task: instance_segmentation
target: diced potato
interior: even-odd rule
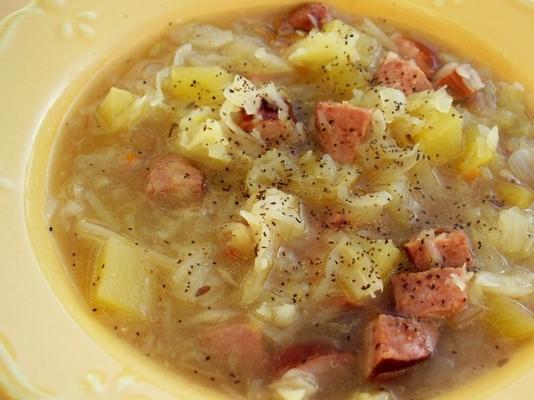
[[[451,106],[450,112],[446,113],[430,110],[418,115],[425,121],[425,125],[415,132],[414,137],[421,145],[425,154],[429,156],[434,164],[440,165],[456,159],[462,153],[462,119],[460,114]]]
[[[450,110],[454,99],[450,96],[445,87],[443,87],[435,91],[429,90],[414,93],[409,96],[408,95],[406,109],[411,113],[416,113],[423,114],[434,111],[437,111],[441,113],[448,113]]]
[[[127,128],[129,118],[128,114],[130,109],[137,97],[129,91],[112,87],[102,102],[97,109],[97,117],[106,129],[110,132],[114,133]]]
[[[223,103],[225,99],[223,93],[224,88],[232,82],[233,76],[226,71],[219,67],[176,67],[172,69],[169,79],[165,83],[166,91],[175,98],[181,101],[188,102],[192,102],[198,105],[219,105]]]
[[[324,32],[312,31],[303,39],[297,42],[293,45],[291,53],[288,57],[289,61],[296,65],[313,69],[319,69],[332,61],[340,52],[341,43],[338,35],[333,32]]]
[[[209,118],[213,113],[209,107],[201,107],[184,116],[180,121],[178,132],[178,138],[175,144],[178,150],[182,152],[189,157],[194,159],[213,168],[222,168],[232,160],[229,154],[229,148],[230,144],[219,121]]]
[[[152,106],[148,97],[145,96],[141,97],[135,95],[129,91],[112,87],[96,111],[96,117],[100,124],[110,133],[119,133],[133,128],[138,124],[146,122],[150,125],[166,130],[162,126],[169,127],[172,121],[172,114],[169,107],[165,105]]]
[[[523,209],[529,208],[534,200],[534,191],[524,186],[518,184],[505,181],[501,181],[496,184],[496,189],[497,193],[507,206],[516,206]]]
[[[357,30],[345,23],[339,20],[333,20],[324,26],[323,32],[315,31],[310,32],[307,36],[293,45],[289,57],[289,61],[299,66],[305,67],[316,70],[325,66],[335,60],[339,63],[346,60],[355,65],[360,58],[356,46],[360,34]]]
[[[488,309],[486,312],[487,319],[491,326],[500,334],[514,340],[518,340],[530,338],[534,336],[534,316],[523,306],[519,303],[501,295],[493,294],[487,294],[485,298],[485,302]]]
[[[334,19],[328,23],[323,28],[324,32],[333,33],[338,36],[338,45],[339,51],[338,56],[341,58],[348,58],[354,65],[360,60],[360,56],[358,52],[357,46],[361,33],[353,27],[346,23],[338,19]]]
[[[154,266],[145,250],[123,238],[112,236],[106,242],[101,249],[95,262],[93,301],[96,306],[101,306],[112,309],[134,318],[143,318],[147,316],[150,310],[152,295],[152,278],[150,271]]]
[[[356,303],[360,303],[370,297],[374,297],[376,293],[383,290],[383,283],[380,274],[379,269],[375,267],[371,259],[366,253],[365,249],[360,245],[361,241],[357,238],[347,237],[338,243],[330,253],[326,261],[325,269],[337,270],[337,281],[339,285]],[[334,268],[330,267],[334,264]]]
[[[334,99],[345,99],[349,97],[355,89],[363,89],[367,88],[368,84],[367,78],[359,67],[353,64],[345,58],[337,59],[325,65],[319,72],[317,79],[329,90]]]
[[[361,245],[370,259],[373,265],[377,270],[379,275],[383,282],[389,281],[391,273],[397,265],[400,258],[400,251],[391,240],[362,240]]]
[[[489,164],[494,158],[496,154],[499,139],[499,135],[497,127],[491,129],[483,125],[479,125],[468,128],[464,134],[465,139],[463,152],[458,165],[458,169],[463,176],[467,178],[472,178],[477,177],[480,173],[480,168]]]

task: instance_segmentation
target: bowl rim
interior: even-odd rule
[[[48,156],[56,132],[67,110],[94,74],[104,66],[118,62],[114,49],[132,31],[156,33],[168,22],[180,19],[185,15],[210,15],[214,9],[228,11],[243,9],[238,2],[199,0],[195,6],[163,0],[139,0],[134,6],[129,0],[35,0],[28,7],[9,16],[0,23],[0,55],[6,62],[0,63],[0,73],[9,93],[25,100],[25,105],[14,104],[7,95],[0,106],[13,111],[0,125],[7,134],[0,152],[0,218],[12,230],[0,232],[0,248],[12,263],[20,264],[16,275],[10,268],[0,269],[0,290],[7,306],[0,308],[5,317],[0,326],[0,357],[0,370],[17,355],[16,370],[33,385],[28,386],[18,377],[5,384],[0,377],[0,385],[28,396],[43,396],[40,386],[53,393],[45,395],[79,399],[93,398],[95,387],[88,391],[85,380],[104,381],[102,392],[118,398],[123,394],[117,387],[130,377],[126,393],[160,399],[195,398],[202,392],[202,398],[221,398],[208,389],[197,388],[186,379],[179,379],[155,365],[145,368],[145,361],[127,345],[96,323],[70,288],[59,263],[43,213],[47,206],[45,195]],[[384,16],[401,27],[412,24],[416,17],[421,19],[417,30],[427,32],[432,39],[441,42],[437,26],[446,27],[455,33],[447,39],[449,44],[467,35],[471,43],[455,42],[460,54],[475,54],[475,60],[492,60],[498,74],[522,81],[534,91],[534,77],[529,73],[534,67],[534,55],[522,57],[524,64],[520,69],[512,60],[521,45],[513,41],[514,32],[506,33],[506,26],[498,29],[479,18],[472,22],[473,11],[481,7],[476,0],[452,1],[422,0],[371,0],[364,2],[356,0],[329,1],[343,11],[358,5],[359,13],[373,17]],[[500,398],[528,393],[530,379],[534,376],[534,345],[530,344],[502,368],[491,372],[471,384],[447,394],[442,398]],[[525,15],[534,16],[534,8],[527,3],[487,0],[484,13],[491,15],[508,15],[510,20],[524,21]],[[67,356],[50,362],[48,347],[71,351],[88,359],[83,365]],[[19,79],[32,70],[27,61],[47,59],[47,63],[32,74],[29,84],[20,86]],[[534,36],[534,27],[524,27],[518,23],[522,44]],[[247,8],[267,7],[270,2],[265,0],[250,0]],[[34,316],[38,309],[51,317]],[[69,384],[58,376],[69,377]],[[28,279],[23,285],[16,279]],[[287,1],[288,6],[301,1]],[[46,363],[47,369],[35,367]],[[137,46],[131,45],[124,54]],[[39,37],[38,47],[34,38]]]

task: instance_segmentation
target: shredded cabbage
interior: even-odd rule
[[[514,270],[504,273],[495,273],[487,271],[477,271],[475,277],[474,284],[482,288],[484,291],[499,294],[510,297],[517,298],[528,296],[534,292],[534,273],[516,268]]]
[[[270,386],[277,400],[310,400],[314,394],[318,392],[319,388],[315,378],[311,373],[295,368],[288,371],[277,381]]]
[[[256,243],[257,252],[254,265],[247,275],[242,285],[242,303],[251,304],[259,297],[270,273],[273,264],[273,260],[281,244],[296,238],[306,232],[306,225],[301,214],[301,206],[297,199],[291,195],[274,188],[268,188],[259,199],[252,198],[252,203],[239,212],[253,230]]]

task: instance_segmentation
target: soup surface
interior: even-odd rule
[[[534,335],[534,316],[530,313],[534,275],[529,269],[533,259],[534,131],[520,84],[500,82],[487,70],[476,67],[408,32],[399,32],[385,22],[343,17],[321,4],[307,4],[298,8],[224,20],[174,26],[138,59],[128,59],[122,71],[98,86],[67,116],[53,156],[50,190],[49,228],[65,258],[68,271],[95,317],[147,356],[228,393],[234,398],[298,400],[312,399],[429,399],[507,362],[519,344]]]

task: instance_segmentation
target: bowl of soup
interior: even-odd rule
[[[528,397],[534,327],[533,215],[534,175],[533,53],[529,51],[534,7],[529,1],[487,2],[483,10],[476,1],[337,1],[318,3],[253,1],[245,5],[237,2],[95,1],[49,1],[38,1],[5,19],[0,26],[4,117],[0,167],[3,267],[0,281],[3,305],[0,332],[0,390],[13,399],[181,399],[382,400]]]

